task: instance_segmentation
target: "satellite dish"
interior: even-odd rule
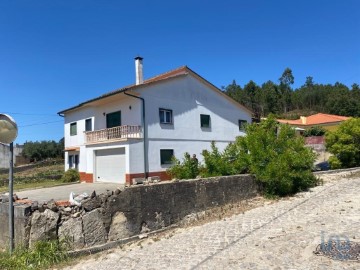
[[[13,142],[16,138],[18,134],[18,128],[16,123],[13,118],[8,115],[4,114],[0,114],[0,143],[9,144]]]

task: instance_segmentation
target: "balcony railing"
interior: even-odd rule
[[[131,138],[139,139],[142,138],[142,130],[141,126],[135,126],[123,125],[125,126],[120,126],[116,127],[93,131],[91,131],[85,132],[85,143],[89,144],[94,143],[104,142],[111,141],[116,141],[125,140]]]

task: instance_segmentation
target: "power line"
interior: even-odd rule
[[[40,114],[28,113],[12,112],[4,112],[2,113],[9,114],[24,115],[31,115],[46,116],[53,116],[60,117],[56,114]]]
[[[63,122],[63,120],[58,120],[60,121],[53,121],[41,123],[37,123],[26,125],[18,126],[21,127],[27,127],[39,125],[43,125],[53,123]]]

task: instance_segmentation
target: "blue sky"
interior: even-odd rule
[[[55,113],[91,98],[134,82],[134,56],[139,55],[144,56],[144,76],[147,78],[180,66],[186,65],[219,87],[228,85],[234,79],[243,86],[251,79],[260,84],[268,80],[277,81],[286,66],[293,70],[296,88],[304,83],[306,76],[313,76],[315,82],[324,83],[342,82],[349,86],[354,82],[360,84],[360,0],[307,0],[289,1],[277,0],[199,1],[195,0],[171,1],[147,1],[39,0],[1,0],[0,6],[0,111],[13,115],[19,126],[18,144],[30,140],[58,140],[63,137],[62,119]]]

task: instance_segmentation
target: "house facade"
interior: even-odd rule
[[[60,112],[65,120],[64,130],[65,134],[65,169],[74,168],[78,169],[82,181],[91,182],[101,181],[106,182],[116,182],[122,184],[131,184],[133,178],[159,176],[162,180],[169,179],[166,170],[171,164],[171,156],[181,159],[185,152],[196,155],[200,162],[202,161],[201,151],[209,148],[213,140],[220,149],[224,149],[228,143],[233,142],[237,136],[244,136],[243,124],[251,122],[252,113],[247,109],[226,95],[220,90],[186,66],[176,69],[144,81],[142,77],[142,58],[136,57],[136,84],[113,91]]]

